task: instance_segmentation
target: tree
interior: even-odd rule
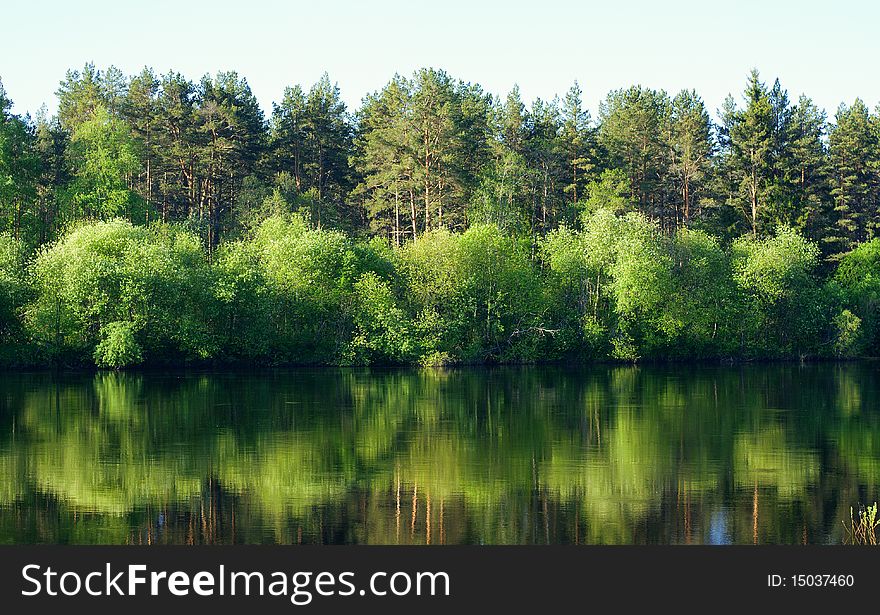
[[[788,222],[816,241],[824,239],[825,227],[829,223],[828,215],[827,150],[824,139],[827,131],[825,113],[816,107],[812,100],[802,95],[793,109],[790,120],[790,128],[791,138],[789,148],[792,169],[794,217]]]
[[[528,158],[533,178],[532,199],[533,235],[537,232],[545,233],[567,218],[571,218],[575,210],[566,210],[564,201],[565,171],[566,164],[559,140],[561,123],[558,100],[547,102],[537,98],[531,107],[532,133],[528,146]],[[581,161],[580,165],[585,168],[588,163]]]
[[[344,207],[352,181],[349,156],[353,146],[353,128],[338,88],[325,73],[306,95],[299,86],[287,88],[281,104],[273,107],[269,147],[273,153],[274,172],[288,171],[293,177],[299,194],[313,194],[315,209],[311,214],[316,224],[338,224],[347,219],[351,225],[350,215]]]
[[[386,211],[392,207],[399,213],[402,184],[383,173],[375,164],[381,156],[394,161],[398,171],[392,175],[401,179],[405,174],[411,215],[416,220],[413,233],[439,227],[464,225],[467,221],[466,206],[478,182],[479,171],[488,159],[487,141],[489,100],[478,87],[456,81],[443,71],[424,69],[415,74],[412,80],[396,79],[386,87],[385,93],[368,98],[367,111],[362,114],[362,127],[358,139],[363,153],[359,164],[365,175],[360,192],[369,194],[368,201]],[[377,121],[382,117],[392,119],[391,125]],[[393,206],[388,205],[389,197],[396,199]]]
[[[503,104],[496,103],[493,108],[492,126],[496,136],[492,141],[492,161],[480,172],[480,182],[469,203],[468,220],[471,224],[490,223],[508,231],[526,233],[534,229],[535,177],[537,170],[532,166],[533,141],[535,134],[534,119],[523,104],[518,87],[514,86]]]
[[[0,231],[7,230],[17,239],[26,237],[30,242],[35,240],[36,212],[32,208],[37,196],[37,183],[41,165],[35,146],[34,130],[29,121],[11,113],[11,102],[6,96],[5,89],[0,81]]]
[[[419,219],[417,214],[415,172],[416,165],[412,124],[409,117],[411,93],[408,81],[397,76],[379,92],[366,97],[358,115],[359,132],[355,142],[355,165],[362,180],[355,192],[366,196],[366,205],[371,222],[371,231],[388,234],[391,243],[399,246],[406,235],[417,238]],[[402,221],[405,216],[409,217],[408,225]]]
[[[231,224],[232,207],[244,178],[255,173],[265,142],[265,123],[261,109],[246,80],[238,77],[235,72],[220,72],[214,78],[204,76],[197,91],[197,133],[200,139],[198,158],[197,208],[198,218],[207,224],[207,243],[212,249],[218,245],[223,226]]]
[[[709,117],[702,100],[694,91],[683,90],[673,99],[671,117],[670,145],[671,153],[671,169],[679,184],[681,200],[681,213],[683,225],[688,225],[691,219],[692,205],[696,202],[695,195],[709,168],[712,151],[711,128]]]
[[[860,245],[842,257],[836,270],[830,281],[829,293],[840,293],[842,306],[857,318],[860,324],[856,333],[858,338],[853,345],[857,351],[867,350],[875,357],[880,349],[880,240],[876,238]]]
[[[459,236],[444,229],[431,231],[403,247],[398,254],[410,313],[415,315],[412,327],[418,338],[421,362],[431,364],[454,362],[475,362],[534,359],[534,348],[546,333],[540,325],[539,285],[525,245],[506,235],[493,225],[475,225]]]
[[[28,297],[29,292],[25,262],[25,251],[21,241],[17,240],[10,233],[0,233],[0,348],[5,348],[8,344],[25,342],[21,339],[22,327],[22,309]]]
[[[39,160],[39,173],[36,183],[36,205],[37,231],[34,243],[41,245],[55,238],[59,225],[63,220],[62,213],[63,187],[70,181],[69,168],[67,162],[67,148],[69,144],[69,135],[63,130],[57,117],[47,119],[44,108],[36,117],[34,151]]]
[[[209,318],[212,312],[208,292],[211,282],[206,256],[200,240],[191,234],[168,226],[136,227],[127,222],[112,220],[77,227],[57,243],[39,253],[32,268],[36,295],[26,309],[26,327],[46,358],[72,363],[92,360],[99,365],[117,368],[147,360],[155,362],[185,358],[206,358],[214,353]]]
[[[63,128],[70,133],[74,132],[81,124],[92,119],[99,108],[116,113],[118,100],[124,86],[119,82],[121,73],[111,67],[108,81],[105,74],[92,63],[87,63],[81,72],[76,70],[68,70],[56,93],[58,100],[58,117]]]
[[[746,316],[740,322],[740,334],[743,353],[754,356],[796,356],[815,351],[823,327],[826,308],[815,277],[819,253],[818,247],[791,229],[781,228],[775,236],[762,239],[746,236],[739,239],[733,245],[733,276],[745,302]]]
[[[569,196],[571,205],[575,205],[584,196],[583,188],[590,179],[596,164],[596,146],[589,111],[583,108],[582,90],[576,81],[566,94],[562,102],[561,115],[561,127],[559,133],[559,139],[564,155],[567,172],[563,192]]]
[[[84,217],[106,219],[125,215],[129,220],[146,221],[147,213],[138,195],[130,189],[131,178],[138,170],[139,155],[137,145],[131,136],[127,126],[119,119],[111,117],[103,107],[96,107],[91,118],[80,123],[73,134],[67,152],[67,159],[72,178],[64,190],[64,201],[67,207],[66,216],[71,221]]]
[[[154,198],[158,205],[162,220],[195,220],[199,219],[198,198],[200,185],[197,164],[200,153],[200,141],[197,127],[198,123],[197,90],[195,85],[178,73],[170,72],[161,78],[157,104],[157,151],[160,156],[155,174],[158,184],[158,192]]]
[[[752,70],[744,95],[746,106],[741,110],[736,109],[731,101],[726,103],[723,118],[728,136],[734,180],[737,184],[732,205],[743,214],[753,236],[757,236],[760,219],[768,205],[772,176],[772,151],[773,145],[774,109],[765,86],[760,80],[757,70]]]
[[[162,220],[167,222],[169,213],[165,200],[158,206],[161,182],[162,160],[163,156],[159,98],[161,82],[151,69],[145,68],[142,72],[131,79],[125,91],[125,98],[119,102],[121,113],[130,129],[132,135],[139,143],[140,160],[137,187],[139,194],[143,197],[150,209],[159,211]]]
[[[832,194],[835,215],[833,233],[828,239],[835,247],[838,254],[849,251],[857,243],[873,237],[878,224],[877,200],[878,188],[877,174],[878,146],[877,134],[873,131],[869,110],[861,100],[857,99],[851,106],[841,105],[837,111],[834,124],[830,130],[828,139],[831,171]]]
[[[632,193],[631,198],[643,213],[661,220],[664,225],[674,225],[676,216],[668,208],[668,197],[666,181],[669,170],[668,148],[666,142],[669,131],[670,103],[665,92],[634,86],[628,89],[612,91],[601,104],[599,111],[599,141],[607,153],[609,166],[622,169],[629,177]]]

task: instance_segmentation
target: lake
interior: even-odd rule
[[[0,543],[196,544],[223,543],[446,544],[753,544],[840,543],[852,508],[877,501],[880,472],[880,400],[877,363],[811,365],[518,367],[439,369],[323,369],[117,373],[4,373],[0,382]]]

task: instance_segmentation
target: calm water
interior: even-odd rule
[[[477,543],[840,543],[850,507],[880,499],[880,415],[877,364],[799,366],[524,368],[437,370],[316,370],[166,374],[4,374],[0,380],[0,540],[7,543]]]

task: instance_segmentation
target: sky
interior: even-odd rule
[[[349,108],[356,109],[364,95],[379,89],[396,73],[408,75],[420,67],[443,68],[456,78],[481,84],[486,91],[503,96],[517,83],[525,100],[562,96],[577,79],[586,105],[594,113],[609,90],[636,84],[676,92],[683,88],[696,89],[713,113],[730,92],[739,100],[748,72],[755,66],[768,84],[778,77],[793,101],[804,92],[832,116],[839,103],[861,97],[872,109],[880,100],[880,82],[878,78],[880,3],[869,1],[835,2],[758,0],[689,0],[580,2],[571,0],[492,1],[464,0],[283,1],[151,0],[141,2],[69,1],[63,2],[14,2],[0,12],[0,77],[17,113],[34,112],[45,103],[51,115],[57,107],[54,93],[66,71],[92,61],[101,69],[113,64],[130,75],[149,65],[160,74],[172,69],[194,79],[219,70],[235,70],[247,80],[267,114],[289,84],[311,85],[326,71],[339,86]]]

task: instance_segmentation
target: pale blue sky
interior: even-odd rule
[[[91,61],[103,68],[113,63],[129,75],[148,64],[161,73],[173,68],[193,79],[218,70],[235,70],[246,77],[266,112],[290,83],[312,84],[325,70],[338,82],[348,105],[356,107],[364,95],[383,86],[396,71],[407,75],[420,66],[442,67],[456,77],[482,84],[490,92],[503,95],[517,82],[526,100],[563,94],[576,78],[583,87],[585,103],[595,112],[599,100],[611,89],[637,83],[674,92],[684,87],[697,89],[711,110],[717,109],[729,91],[739,96],[750,68],[756,65],[767,82],[778,76],[793,100],[804,91],[832,115],[838,104],[861,96],[872,108],[880,99],[878,64],[880,57],[880,3],[752,0],[718,2],[698,0],[576,2],[571,0],[491,1],[436,0],[432,2],[393,0],[324,2],[157,0],[127,3],[94,0],[78,2],[14,3],[3,8],[0,29],[0,76],[18,112],[35,111],[45,102],[52,112],[56,106],[54,92],[65,71]]]

